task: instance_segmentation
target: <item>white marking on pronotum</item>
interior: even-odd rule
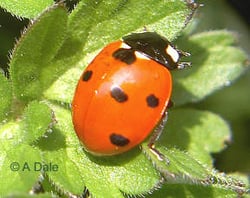
[[[166,49],[166,53],[169,54],[174,62],[177,63],[179,59],[179,52],[178,54],[177,50],[175,50],[172,46],[168,45]]]
[[[150,60],[150,58],[149,58],[142,53],[137,51],[135,51],[135,55],[136,57],[141,59]]]
[[[123,41],[120,47],[120,48],[127,49],[131,49],[131,47],[125,43]]]

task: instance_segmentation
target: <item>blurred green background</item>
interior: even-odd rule
[[[219,170],[227,172],[232,172],[236,171],[246,173],[250,173],[250,90],[250,70],[248,69],[240,78],[229,86],[221,90],[206,98],[206,100],[194,105],[196,108],[208,110],[212,111],[222,116],[228,122],[231,127],[233,137],[227,148],[219,154],[214,154],[215,160],[215,165]],[[238,45],[245,51],[246,51],[250,61],[250,20],[248,14],[250,7],[250,0],[204,0],[197,2],[204,4],[196,14],[197,20],[197,28],[194,30],[197,32],[220,29],[226,29],[235,32],[238,39]],[[0,10],[0,73],[2,68],[4,73],[8,76],[8,57],[14,46],[15,40],[20,37],[21,32],[28,23],[28,20],[24,19],[18,19],[1,9]],[[76,0],[68,1],[68,5],[72,6]],[[237,9],[242,6],[241,10]]]
[[[229,86],[216,92],[200,103],[195,105],[197,108],[210,110],[222,116],[226,120],[227,120],[232,130],[232,141],[230,142],[225,150],[218,154],[214,154],[215,160],[215,165],[220,171],[231,172],[238,171],[246,173],[250,173],[250,70],[248,69],[240,78]],[[218,29],[226,29],[235,32],[236,37],[238,38],[238,44],[248,55],[248,60],[250,56],[250,20],[249,16],[250,4],[249,0],[244,1],[242,0],[231,1],[217,0],[204,0],[199,2],[205,4],[199,11],[197,16],[199,20],[196,31],[204,31]],[[249,62],[245,64],[249,65]]]

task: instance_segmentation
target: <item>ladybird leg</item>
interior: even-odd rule
[[[80,196],[83,198],[88,198],[90,195],[89,190],[85,187],[82,195]]]
[[[149,140],[148,146],[150,150],[158,159],[158,160],[162,161],[165,160],[168,165],[170,163],[169,159],[165,156],[159,151],[155,148],[155,142],[158,140],[162,133],[165,125],[167,121],[168,117],[168,113],[169,112],[165,111],[160,122],[155,129],[153,134],[152,135]]]
[[[170,99],[167,106],[167,109],[169,109],[173,107],[175,105],[173,101]],[[166,114],[165,112],[164,116]]]

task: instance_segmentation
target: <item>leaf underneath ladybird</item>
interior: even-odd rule
[[[55,112],[58,123],[53,129],[53,132],[46,137],[40,140],[36,146],[43,152],[44,161],[48,163],[53,159],[53,162],[57,164],[59,168],[59,172],[47,172],[48,176],[51,182],[65,192],[70,192],[74,194],[81,194],[85,185],[95,197],[123,197],[121,191],[130,194],[142,194],[154,188],[158,183],[160,179],[159,175],[152,165],[150,161],[142,154],[138,148],[122,155],[110,157],[96,157],[84,151],[73,129],[71,122],[71,113],[63,108],[55,105],[51,105]]]

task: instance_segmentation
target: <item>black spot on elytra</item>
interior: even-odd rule
[[[153,108],[158,106],[159,104],[159,99],[153,94],[151,94],[146,97],[146,101],[148,106]]]
[[[93,71],[89,70],[88,70],[86,71],[85,71],[82,77],[83,82],[84,81],[86,81],[90,80],[91,76],[92,78]]]
[[[116,101],[121,103],[127,101],[128,99],[128,97],[126,93],[119,87],[115,87],[111,89],[111,97],[115,99]]]
[[[120,146],[125,146],[130,142],[129,139],[121,135],[114,133],[113,132],[110,136],[110,140],[113,145]]]
[[[129,65],[133,63],[134,61],[135,63],[136,57],[134,53],[134,50],[130,49],[127,49],[121,48],[119,49],[114,52],[113,52],[112,56],[116,59],[118,59],[123,62]]]

